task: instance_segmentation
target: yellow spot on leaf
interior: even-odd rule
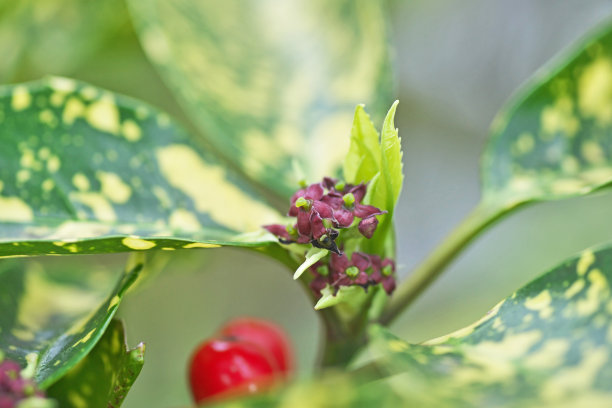
[[[553,369],[563,364],[563,358],[569,349],[570,345],[569,341],[564,339],[551,339],[544,342],[541,348],[529,355],[523,360],[526,367],[530,369],[540,370],[547,369]]]
[[[534,138],[532,134],[528,132],[524,132],[519,135],[515,144],[515,148],[518,154],[524,154],[528,153],[532,151],[535,145]]]
[[[30,178],[31,177],[31,173],[30,171],[26,169],[22,169],[17,172],[16,178],[18,183],[23,183],[27,182]]]
[[[47,169],[50,173],[54,173],[58,171],[60,167],[61,163],[58,157],[56,156],[50,156],[47,162]]]
[[[553,135],[559,133],[572,137],[576,134],[580,124],[577,118],[573,114],[573,105],[572,100],[568,97],[561,97],[555,101],[554,105],[548,106],[543,109],[541,116],[542,130],[548,135]]]
[[[204,243],[200,243],[194,242],[196,243],[190,243],[183,246],[183,248],[187,249],[198,248],[215,248],[220,247],[222,246],[218,244]]]
[[[90,405],[88,403],[82,395],[77,392],[73,390],[68,392],[68,399],[74,408],[86,408]]]
[[[43,191],[47,192],[53,189],[55,185],[54,181],[51,179],[47,179],[43,181],[42,186]]]
[[[606,163],[606,158],[602,148],[597,142],[591,141],[584,141],[581,146],[581,153],[584,158],[590,163],[594,165],[600,165]]]
[[[59,91],[68,93],[69,92],[73,92],[76,88],[76,84],[74,80],[66,78],[58,77],[52,77],[48,80],[52,88]]]
[[[132,192],[131,187],[122,180],[117,174],[108,172],[98,171],[96,175],[101,184],[101,192],[114,203],[123,204],[127,202],[131,196]]]
[[[122,240],[122,244],[127,247],[134,250],[145,250],[150,249],[156,246],[156,243],[151,241],[146,240],[134,237],[127,237]]]
[[[583,289],[585,285],[585,281],[582,279],[578,279],[566,290],[564,296],[568,299],[572,298],[574,296]]]
[[[119,112],[115,103],[112,97],[108,95],[105,95],[97,101],[91,104],[86,111],[86,119],[91,126],[99,130],[113,134],[117,134],[119,130]]]
[[[395,352],[400,352],[408,350],[409,348],[406,343],[400,340],[392,340],[388,342],[388,345],[389,349]]]
[[[585,117],[595,119],[598,124],[602,126],[609,125],[612,121],[612,63],[610,59],[601,57],[595,60],[585,68],[578,80],[578,95],[579,107],[582,113]]]
[[[90,183],[88,178],[82,173],[75,173],[72,178],[72,182],[73,184],[78,190],[83,191],[88,191],[90,188]]]
[[[176,144],[157,149],[156,155],[161,172],[171,185],[181,191],[193,200],[197,211],[207,213],[215,222],[238,231],[246,231],[259,229],[261,225],[278,219],[278,214],[271,208],[243,192],[241,188],[233,184],[227,179],[225,169],[219,166],[207,164],[190,146]]]
[[[595,261],[595,257],[592,251],[590,250],[586,250],[584,251],[583,251],[579,260],[577,264],[577,273],[580,277],[581,276],[585,275],[589,268]]]
[[[549,307],[552,299],[549,290],[544,290],[534,297],[528,298],[525,302],[525,307],[531,310],[539,311]]]
[[[17,86],[13,89],[11,103],[11,107],[16,111],[20,111],[26,109],[30,106],[31,102],[31,96],[28,90],[25,86]]]
[[[131,142],[135,142],[141,139],[142,134],[141,129],[138,124],[133,121],[128,119],[123,122],[122,127],[122,133],[127,140]]]
[[[71,192],[69,196],[73,200],[81,203],[89,207],[93,213],[94,217],[98,220],[104,222],[115,222],[117,219],[114,209],[107,199],[101,193],[85,192]]]
[[[85,110],[85,106],[81,100],[75,97],[70,97],[66,103],[64,110],[62,114],[62,122],[68,125],[72,125],[76,119],[82,116]]]
[[[0,221],[17,222],[28,222],[33,221],[34,215],[31,207],[18,197],[6,197],[0,196]]]
[[[74,347],[78,346],[79,344],[83,344],[90,340],[90,339],[95,332],[96,330],[95,328],[91,330],[87,333],[87,334],[78,340],[73,346]]]
[[[183,231],[188,232],[194,232],[201,231],[202,227],[196,215],[189,211],[184,209],[180,209],[180,208],[173,211],[170,216],[169,221],[169,225],[174,229]]]

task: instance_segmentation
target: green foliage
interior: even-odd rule
[[[166,115],[146,105],[85,84],[62,78],[51,78],[41,81],[3,88],[0,92],[0,120],[3,148],[0,157],[3,163],[0,174],[0,255],[105,253],[138,250],[213,247],[221,245],[260,245],[274,240],[264,235],[236,236],[239,232],[257,231],[262,224],[276,220],[277,213],[254,195],[242,179],[220,165],[219,161],[191,140],[186,133]]]
[[[53,383],[80,361],[95,345],[114,315],[126,291],[136,279],[143,263],[134,262],[133,266],[119,276],[104,269],[83,264],[79,267],[53,266],[43,267],[39,262],[4,260],[0,264],[0,348],[7,358],[18,362],[32,371],[33,379],[44,388]]]
[[[324,249],[313,247],[309,249],[305,256],[305,260],[298,268],[295,272],[293,278],[297,279],[310,267],[327,255],[329,251],[326,249]]]
[[[612,135],[610,130],[612,123],[612,23],[608,22],[539,72],[507,105],[498,115],[492,126],[492,137],[482,159],[484,200],[508,207],[536,200],[553,200],[590,193],[609,184],[612,180]]]
[[[335,173],[348,147],[347,130],[350,126],[352,109],[359,103],[367,103],[377,120],[381,119],[391,94],[391,68],[387,47],[387,21],[385,2],[364,0],[356,1],[343,0],[332,2],[321,0],[304,2],[226,1],[221,8],[216,2],[186,2],[181,0],[129,2],[143,46],[149,57],[160,69],[162,75],[208,140],[243,169],[249,176],[286,197],[293,192],[298,181],[293,178],[292,160],[297,159],[311,180],[316,180]]]
[[[141,343],[132,349],[126,347],[125,331],[121,321],[113,320],[104,335],[90,354],[48,390],[49,396],[55,398],[62,408],[74,408],[99,407],[116,408],[120,407],[129,390],[141,371],[144,361],[145,344]]]
[[[417,345],[409,344],[395,337],[379,326],[373,327],[370,334],[377,368],[391,376],[387,382],[398,395],[424,407],[452,406],[461,407],[484,406],[512,407],[521,406],[556,407],[609,406],[612,401],[612,247],[595,251],[587,250],[535,280],[501,302],[476,323],[449,335]]]
[[[381,169],[381,155],[380,138],[378,133],[365,110],[363,105],[358,105],[355,111],[351,133],[349,150],[343,161],[343,175],[346,182],[353,184],[357,184],[371,181]]]

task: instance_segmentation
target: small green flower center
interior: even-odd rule
[[[298,234],[298,231],[291,225],[287,225],[286,227],[286,231],[287,231],[289,235],[294,236]]]
[[[309,211],[311,207],[311,203],[306,199],[303,197],[299,197],[296,201],[295,205],[297,208],[301,208],[305,210],[305,211]]]
[[[355,202],[355,198],[353,194],[352,193],[348,193],[343,196],[343,200],[346,207],[352,207]]]
[[[334,188],[338,191],[343,191],[346,185],[345,182],[341,181],[336,184],[335,184]]]
[[[382,272],[383,276],[390,276],[392,273],[392,267],[389,265],[387,265],[382,268]]]
[[[328,266],[324,265],[317,268],[317,273],[322,276],[328,276],[329,274],[329,270]]]
[[[360,271],[359,270],[356,266],[349,266],[345,271],[346,275],[350,277],[351,278],[356,278],[358,275]]]

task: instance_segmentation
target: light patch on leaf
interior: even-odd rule
[[[90,188],[90,184],[89,179],[82,173],[78,172],[73,175],[72,180],[72,184],[79,190],[83,192],[88,191]]]
[[[128,119],[123,122],[121,127],[121,131],[123,135],[128,141],[132,142],[136,142],[140,140],[142,136],[142,132],[140,126],[132,120]]]
[[[95,174],[101,184],[101,190],[102,194],[109,198],[113,203],[124,204],[129,200],[132,194],[132,190],[130,186],[123,181],[116,173],[99,171]]]
[[[133,250],[147,250],[152,248],[156,246],[155,242],[150,241],[135,237],[127,237],[122,240],[122,244],[127,247]]]
[[[306,149],[305,153],[309,155],[308,159],[309,167],[308,172],[309,176],[316,180],[334,174],[339,162],[340,164],[349,148],[350,141],[349,131],[353,117],[350,113],[343,112],[327,117],[316,125],[312,132],[311,146],[316,146],[319,148],[314,148]]]
[[[12,109],[16,111],[21,111],[26,109],[30,106],[32,98],[28,89],[24,86],[16,86],[13,91],[12,95],[11,104]]]
[[[524,361],[525,366],[530,369],[539,370],[551,370],[560,366],[564,363],[564,359],[570,347],[570,342],[565,339],[547,339],[538,350],[528,355]]]
[[[573,113],[573,102],[569,97],[563,96],[556,100],[553,105],[545,107],[542,111],[541,116],[542,131],[551,136],[560,133],[568,137],[574,137],[580,127],[580,123],[578,119]]]
[[[182,231],[189,232],[197,232],[202,230],[202,226],[199,221],[196,215],[190,211],[185,209],[179,208],[174,210],[171,214],[169,218],[169,224],[171,228]]]
[[[246,231],[259,229],[261,225],[273,222],[279,218],[278,214],[268,206],[248,195],[238,187],[227,180],[226,171],[221,166],[207,164],[191,147],[180,143],[156,149],[156,155],[161,172],[170,184],[192,199],[197,210],[208,215],[219,224],[227,226],[237,231]]]
[[[15,222],[31,222],[34,217],[31,207],[21,199],[17,197],[6,197],[0,196],[0,221]]]
[[[586,117],[595,119],[598,124],[602,126],[606,126],[612,122],[612,61],[608,58],[604,57],[600,57],[591,62],[583,71],[578,80],[578,97],[579,107],[583,115]]]
[[[85,111],[85,106],[79,98],[75,97],[70,97],[67,101],[62,114],[62,119],[63,123],[70,126],[74,123],[76,119],[82,117]]]
[[[105,222],[116,222],[117,217],[113,207],[105,196],[99,193],[87,192],[71,192],[69,196],[71,200],[78,202],[90,208],[95,218],[100,221]]]
[[[85,115],[86,119],[91,126],[99,130],[114,134],[118,134],[120,126],[119,121],[119,112],[113,98],[109,95],[105,95],[87,107]]]
[[[577,264],[577,275],[581,276],[585,275],[589,268],[595,261],[595,256],[592,250],[583,251]]]

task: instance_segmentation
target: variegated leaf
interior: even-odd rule
[[[32,370],[34,380],[44,388],[56,381],[82,359],[95,345],[114,315],[125,292],[137,277],[143,264],[137,263],[119,277],[104,268],[89,264],[86,271],[67,264],[43,267],[38,261],[1,260],[0,266],[0,348],[7,358],[17,361]]]
[[[136,250],[212,247],[223,245],[256,245],[275,241],[271,235],[259,233],[261,225],[275,221],[277,213],[257,197],[244,182],[196,143],[166,115],[144,104],[83,83],[61,78],[50,78],[45,80],[2,88],[0,92],[0,139],[2,143],[0,174],[0,256],[42,254],[102,253]],[[237,236],[251,230],[255,234]]]
[[[484,199],[510,208],[526,202],[541,200],[551,200],[586,194],[608,185],[612,180],[612,23],[609,21],[543,69],[511,99],[507,106],[498,114],[492,126],[492,137],[484,154],[482,164]]]
[[[595,251],[586,250],[578,257],[568,261],[527,285],[497,305],[476,323],[449,335],[417,345],[405,343],[378,325],[372,329],[373,346],[379,358],[378,367],[392,376],[388,381],[396,394],[410,399],[416,406],[429,407],[449,406],[458,407],[490,406],[501,407],[603,407],[612,405],[612,248]]]
[[[113,320],[102,337],[91,352],[65,376],[48,390],[48,395],[58,401],[60,408],[79,408],[96,407],[117,408],[121,406],[132,385],[138,376],[144,364],[145,345],[141,342],[133,349],[127,348],[125,330],[121,321]]]
[[[155,63],[194,121],[214,145],[234,160],[248,175],[284,196],[288,196],[296,189],[297,183],[291,161],[296,159],[312,181],[335,174],[348,148],[352,115],[355,105],[365,103],[378,124],[391,100],[392,79],[387,45],[388,33],[385,1],[316,0],[310,1],[225,1],[221,7],[218,3],[187,0],[162,0],[143,2],[137,0],[129,2],[145,51]]]

